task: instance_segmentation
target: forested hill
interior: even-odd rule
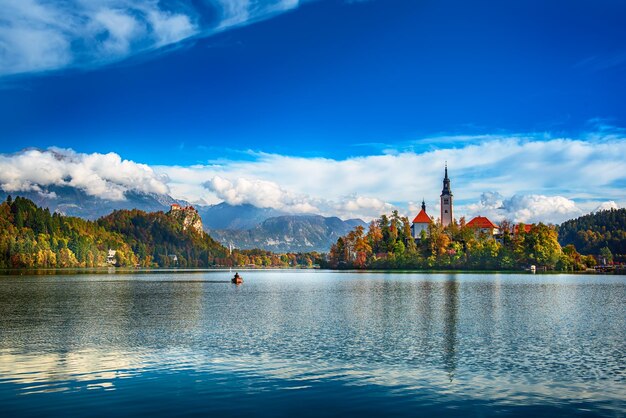
[[[626,259],[626,209],[611,209],[597,212],[587,215],[565,222],[558,227],[560,245],[564,246],[572,243],[581,254],[599,254],[604,247],[608,247],[616,260],[622,260]]]
[[[108,231],[121,234],[132,248],[134,253],[143,264],[148,266],[155,263],[159,266],[167,266],[206,267],[219,263],[221,258],[227,257],[228,250],[203,231],[185,227],[184,219],[175,215],[179,213],[149,212],[150,213],[135,209],[131,210],[118,210],[98,220],[96,223]]]
[[[206,234],[184,226],[180,218],[161,212],[148,213],[137,210],[119,210],[97,221],[90,221],[79,218],[66,217],[36,206],[31,200],[18,197],[13,201],[10,197],[0,204],[0,268],[61,267],[90,267],[107,266],[108,249],[115,250],[114,264],[125,266],[143,266],[147,267],[176,265],[182,267],[206,267],[220,263],[220,259],[227,256],[228,250]]]

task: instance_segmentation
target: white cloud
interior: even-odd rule
[[[438,216],[444,161],[448,162],[455,202],[455,217],[481,215],[488,216],[494,220],[508,219],[520,222],[559,222],[592,211],[603,201],[601,208],[626,205],[626,164],[621,156],[626,155],[626,141],[621,137],[585,141],[577,139],[531,139],[527,136],[493,139],[457,148],[422,152],[403,152],[392,155],[376,155],[343,159],[309,158],[259,153],[247,154],[248,160],[220,160],[212,164],[188,166],[149,166],[123,160],[116,154],[80,154],[69,150],[27,151],[14,155],[0,155],[0,186],[5,190],[32,190],[44,192],[48,185],[68,185],[107,199],[122,199],[126,190],[171,194],[174,198],[187,200],[196,204],[212,204],[224,201],[233,204],[249,203],[259,207],[273,208],[292,213],[317,213],[345,218],[360,217],[367,220],[395,209],[412,219],[417,213],[424,197],[429,215]]]
[[[189,38],[209,36],[225,29],[264,19],[298,6],[298,0],[205,0],[197,4],[174,0],[70,0],[64,1],[42,0],[0,0],[0,76],[55,70],[71,67],[80,68],[89,68],[116,61],[133,55],[176,43]]]
[[[8,0],[0,0],[0,65],[1,73],[28,71],[30,67],[37,70],[66,64],[70,59],[70,46],[64,34],[71,29],[71,24],[64,20],[56,8],[33,0],[14,1]]]
[[[346,197],[335,203],[328,204],[328,214],[339,215],[343,218],[362,218],[368,220],[379,216],[384,213],[389,213],[396,208],[391,204],[377,198],[353,195]]]
[[[573,200],[560,196],[549,196],[532,194],[530,195],[515,195],[508,199],[504,199],[503,196],[496,192],[487,192],[482,194],[481,198],[479,203],[467,205],[465,209],[469,216],[486,216],[492,220],[498,222],[506,219],[514,222],[535,223],[539,222],[548,223],[560,223],[568,219],[582,215],[583,211],[579,208]]]
[[[97,12],[93,18],[93,27],[94,33],[103,37],[104,39],[101,44],[104,54],[124,55],[128,53],[133,42],[139,37],[143,35],[146,29],[135,17],[122,11],[118,10],[105,9]]]
[[[597,212],[614,209],[618,209],[621,207],[614,201],[607,201],[602,203],[597,207],[593,210],[593,212]]]
[[[490,137],[482,142],[469,144],[462,147],[424,152],[400,152],[393,155],[375,155],[337,160],[325,158],[310,158],[260,153],[253,154],[253,161],[221,161],[211,164],[186,167],[154,167],[159,171],[167,174],[174,197],[194,201],[201,199],[212,204],[224,199],[214,193],[208,193],[202,185],[217,175],[234,183],[238,178],[271,182],[285,192],[305,195],[314,207],[328,211],[337,210],[336,215],[370,217],[395,206],[411,218],[416,215],[420,203],[409,208],[408,202],[420,202],[425,199],[428,213],[437,217],[439,196],[442,187],[443,165],[447,160],[455,201],[455,216],[472,216],[479,205],[516,220],[528,222],[538,220],[545,222],[555,222],[595,209],[598,200],[611,199],[623,205],[626,200],[626,192],[621,185],[626,181],[626,164],[622,157],[626,152],[626,141],[621,137],[587,140],[562,138],[550,139],[541,134],[541,139],[533,139],[532,134],[518,137]],[[377,209],[355,203],[359,197],[376,199],[380,203]],[[497,191],[498,194],[484,196],[485,202],[477,203],[486,191]],[[496,210],[500,205],[507,209]]]
[[[268,15],[279,13],[296,7],[300,4],[298,0],[218,0],[213,2],[221,9],[222,19],[218,29],[223,29],[251,22]]]
[[[276,183],[264,180],[244,178],[237,178],[231,181],[218,175],[203,184],[205,188],[213,193],[220,199],[232,205],[250,204],[257,207],[266,208],[271,208],[291,213],[312,213],[330,216],[340,216],[344,218],[359,217],[370,218],[377,217],[382,213],[391,211],[394,207],[390,204],[376,198],[353,195],[343,197],[337,200],[333,200],[322,197],[312,197],[307,194],[290,192],[284,189]]]
[[[49,197],[56,197],[44,189],[49,186],[70,186],[81,190],[90,195],[109,200],[124,200],[126,191],[164,194],[169,192],[165,176],[156,174],[149,166],[122,159],[116,153],[101,154],[97,153],[89,154],[77,153],[71,150],[54,148],[47,150],[28,150],[12,155],[0,155],[0,188],[6,192],[27,191],[36,191]]]
[[[188,16],[180,14],[174,14],[157,10],[153,10],[148,13],[149,21],[154,29],[154,31],[156,42],[155,46],[159,47],[177,42],[193,35],[195,31],[195,27]]]
[[[320,209],[312,205],[307,196],[298,196],[283,189],[276,183],[269,181],[255,179],[237,178],[234,182],[219,176],[215,176],[204,184],[207,189],[213,192],[221,199],[232,205],[250,204],[257,207],[264,208],[271,208],[296,213],[311,213],[318,212]]]

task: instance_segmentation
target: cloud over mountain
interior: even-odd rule
[[[621,207],[614,201],[605,201],[607,202],[603,202],[594,209],[593,212],[598,212],[602,211],[615,209],[619,209]]]
[[[65,68],[89,68],[116,61],[141,53],[150,51],[194,37],[203,37],[231,28],[266,18],[298,6],[298,0],[202,0],[195,2],[175,0],[82,0],[52,1],[48,0],[0,0],[0,76],[14,74],[55,70]]]
[[[252,204],[254,206],[261,208],[270,208],[280,210],[284,210],[293,213],[314,213],[320,210],[310,203],[305,195],[298,196],[283,189],[276,183],[269,181],[254,179],[238,178],[232,182],[219,176],[215,176],[204,184],[207,189],[215,193],[219,198],[232,205]]]
[[[305,213],[331,215],[339,215],[345,218],[358,217],[375,217],[382,213],[391,211],[395,207],[377,198],[354,195],[345,196],[335,200],[325,198],[321,196],[313,197],[304,193],[295,193],[284,189],[277,183],[270,181],[238,177],[232,181],[216,175],[203,185],[219,198],[229,204],[234,205],[250,204],[260,208],[269,208],[296,214]]]
[[[508,219],[520,222],[560,222],[594,210],[625,205],[626,164],[622,157],[626,152],[624,137],[599,137],[587,140],[516,137],[512,136],[486,140],[457,147],[420,152],[410,151],[350,158],[341,160],[260,153],[250,153],[247,160],[219,160],[203,165],[181,166],[150,166],[122,159],[118,154],[85,154],[66,149],[26,150],[18,154],[0,154],[0,188],[6,192],[21,191],[49,192],[47,186],[69,186],[108,200],[123,200],[126,191],[165,194],[197,204],[212,204],[224,201],[232,205],[249,204],[261,208],[275,209],[283,213],[311,213],[348,218],[358,217],[367,220],[395,209],[410,217],[416,216],[422,197],[426,202],[428,213],[437,217],[444,162],[448,162],[455,202],[455,216],[485,215],[495,220]]]
[[[165,194],[169,192],[166,176],[157,174],[147,165],[123,159],[116,153],[101,154],[97,153],[89,154],[80,153],[67,149],[51,148],[47,150],[30,149],[14,154],[0,154],[0,188],[6,192],[33,191],[45,193],[46,186],[69,186],[83,191],[88,195],[114,201],[125,200],[125,191],[134,191],[149,193]]]
[[[595,208],[600,200],[613,199],[622,204],[626,199],[626,194],[621,186],[626,180],[626,165],[622,157],[626,152],[626,142],[622,136],[598,136],[582,139],[525,135],[493,137],[458,147],[421,152],[409,151],[349,158],[341,160],[260,153],[252,153],[252,160],[218,161],[210,164],[185,167],[154,167],[159,171],[167,173],[174,196],[192,201],[203,200],[213,202],[225,199],[226,189],[237,199],[249,202],[258,201],[257,195],[271,183],[271,191],[280,196],[277,201],[296,195],[324,213],[333,210],[335,215],[371,217],[397,206],[411,217],[419,205],[408,206],[425,198],[429,213],[436,216],[444,163],[448,163],[456,205],[455,215],[460,216],[490,210],[497,219],[503,217],[527,222],[540,219],[547,222],[559,222]],[[217,176],[229,182],[230,186],[218,193],[203,186]],[[260,187],[242,187],[246,184],[258,184]]]

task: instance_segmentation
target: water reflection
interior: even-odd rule
[[[92,350],[85,350],[76,352],[50,353],[14,353],[7,351],[0,352],[0,374],[3,383],[18,383],[24,393],[67,391],[79,387],[94,387],[98,386],[109,389],[113,388],[116,379],[127,378],[137,374],[142,367],[141,359],[127,354]]]
[[[361,364],[326,361],[311,362],[276,358],[269,355],[228,357],[211,356],[191,351],[150,351],[143,353],[86,351],[60,355],[43,354],[33,355],[0,352],[0,372],[3,377],[0,384],[17,384],[23,394],[62,392],[79,392],[84,389],[113,390],[117,387],[129,388],[124,380],[135,381],[134,391],[139,391],[147,378],[156,371],[172,376],[183,374],[191,383],[203,379],[221,379],[226,384],[220,390],[222,396],[234,397],[244,391],[264,392],[279,389],[303,389],[330,382],[359,387],[377,387],[381,390],[388,390],[394,396],[402,395],[417,396],[421,401],[438,402],[444,392],[447,397],[494,403],[525,405],[536,404],[538,400],[547,404],[565,404],[575,401],[602,405],[602,409],[624,412],[623,400],[626,393],[624,386],[615,382],[607,382],[601,386],[591,382],[551,382],[547,384],[527,382],[522,379],[512,381],[504,376],[493,379],[478,375],[466,376],[449,385],[449,372],[432,368],[412,368],[373,366],[365,367]],[[247,381],[250,385],[243,388],[229,385],[229,381]]]
[[[455,275],[450,275],[444,283],[444,292],[445,296],[444,307],[444,336],[443,355],[444,369],[448,374],[451,383],[454,378],[454,373],[456,369],[456,358],[458,307],[458,296],[459,284],[456,279]]]
[[[198,327],[202,318],[202,306],[203,288],[202,283],[187,282],[181,283],[166,283],[128,280],[120,281],[54,281],[48,279],[29,283],[4,283],[0,295],[0,311],[2,330],[0,341],[3,347],[37,346],[62,352],[71,351],[86,345],[99,347],[116,346],[154,345],[158,346],[167,345],[182,334]]]
[[[589,276],[512,276],[442,275],[303,272],[248,272],[245,285],[238,287],[219,282],[218,273],[167,275],[158,277],[126,276],[0,277],[0,402],[10,410],[23,412],[29,402],[22,400],[42,392],[60,392],[54,402],[127,404],[129,397],[139,407],[158,405],[170,412],[165,404],[175,393],[200,413],[236,409],[242,413],[270,402],[282,405],[316,405],[316,398],[332,399],[335,408],[351,411],[355,406],[406,415],[415,408],[467,408],[469,404],[500,412],[508,408],[536,405],[573,411],[579,408],[625,413],[626,345],[622,330],[626,329],[626,278],[601,281]],[[95,400],[84,391],[115,393],[121,398]],[[244,406],[235,399],[259,395]],[[203,396],[212,402],[199,403]],[[39,413],[53,404],[44,404]]]

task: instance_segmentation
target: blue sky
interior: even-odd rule
[[[299,202],[302,198],[316,210],[313,186],[291,181],[292,174],[258,170],[269,160],[290,157],[290,161],[330,161],[337,166],[388,156],[392,169],[407,154],[429,163],[397,176],[410,175],[416,187],[389,178],[389,190],[343,179],[348,186],[332,196],[336,205],[324,210],[358,215],[366,212],[345,210],[339,203],[374,198],[380,203],[373,211],[395,206],[409,210],[423,195],[435,206],[439,191],[440,171],[444,159],[456,160],[456,185],[463,187],[456,195],[468,214],[484,193],[500,193],[505,202],[515,196],[539,195],[569,199],[581,212],[609,199],[623,205],[626,167],[618,161],[604,161],[600,148],[619,149],[626,125],[626,24],[626,3],[617,0],[583,1],[444,1],[390,0],[248,1],[240,0],[166,1],[92,0],[88,1],[0,0],[0,87],[0,152],[8,155],[29,147],[70,149],[87,155],[113,153],[168,175],[167,186],[181,197],[213,203],[225,198],[211,181],[218,174],[235,188],[239,180],[269,182]],[[541,144],[555,154],[540,161],[557,164],[554,172],[515,187],[510,173],[530,173],[534,170],[501,161],[483,165],[466,161],[475,149],[497,149],[502,142],[516,143],[526,152]],[[587,181],[585,168],[600,164],[614,169],[593,194],[584,187],[564,186],[557,180],[577,174],[579,183]],[[174,175],[191,166],[207,172],[202,184]],[[590,148],[585,156],[563,158],[563,152],[579,143]],[[582,161],[583,167],[565,173],[570,161]],[[229,171],[248,164],[246,171]],[[562,148],[553,141],[568,140]]]

